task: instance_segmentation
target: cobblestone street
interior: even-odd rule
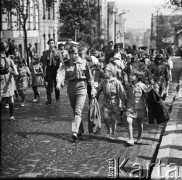
[[[145,166],[147,162],[151,162],[160,139],[160,135],[164,125],[149,125],[147,119],[145,119],[143,137],[144,142],[142,145],[137,144],[132,147],[125,146],[124,142],[128,135],[127,132],[126,124],[123,120],[118,127],[116,132],[117,140],[111,141],[106,136],[106,129],[104,124],[102,122],[101,135],[92,135],[88,133],[87,121],[88,101],[86,101],[85,107],[83,113],[83,119],[85,131],[84,136],[79,138],[76,143],[72,143],[71,132],[71,122],[73,117],[71,107],[66,92],[66,85],[61,92],[61,100],[58,104],[54,99],[52,105],[45,105],[46,97],[44,87],[40,88],[41,96],[41,102],[37,103],[33,103],[33,93],[31,88],[27,89],[26,107],[20,107],[21,102],[20,99],[15,101],[15,113],[16,121],[13,122],[9,121],[9,113],[7,109],[2,109],[1,132],[1,177],[108,177],[108,160],[114,157],[123,159],[129,157],[128,166],[134,162],[139,162]],[[176,82],[179,72],[177,66],[178,60],[174,60],[174,67],[176,67],[173,79],[173,83],[171,83],[170,92],[169,96],[166,101],[168,105],[171,103],[174,94]],[[134,138],[137,134],[136,124],[134,121]]]

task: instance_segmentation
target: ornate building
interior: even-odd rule
[[[23,9],[27,15],[28,17],[26,25],[27,33],[27,38],[28,42],[27,44],[31,43],[35,48],[38,54],[41,55],[44,50],[48,48],[47,42],[49,38],[53,38],[57,43],[58,16],[59,0],[28,0],[29,4],[28,5],[26,4],[27,0],[20,0],[20,5],[25,8]],[[5,6],[1,6],[1,17],[2,21],[1,22],[1,41],[5,41],[9,38],[14,39],[16,44],[18,45],[22,57],[24,57],[24,34],[23,29],[20,23],[20,14],[15,7],[14,7],[12,3],[11,6],[6,2],[13,3],[13,0],[11,1],[7,1],[5,0]],[[28,11],[25,11],[26,7]]]

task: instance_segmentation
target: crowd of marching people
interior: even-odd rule
[[[33,103],[40,101],[40,93],[37,88],[45,84],[47,98],[46,105],[52,104],[52,97],[53,89],[55,92],[55,100],[60,103],[60,91],[67,81],[67,92],[73,112],[72,128],[72,137],[74,142],[84,133],[84,129],[82,119],[82,111],[88,94],[90,108],[88,114],[89,133],[100,133],[101,123],[101,117],[106,125],[108,137],[114,139],[117,126],[119,119],[126,120],[128,128],[128,138],[127,145],[134,145],[133,130],[133,120],[136,120],[138,127],[138,132],[137,143],[142,143],[143,120],[150,115],[150,123],[156,118],[151,111],[155,111],[155,104],[152,104],[152,97],[154,100],[156,96],[163,101],[168,96],[169,84],[172,79],[171,69],[173,68],[173,64],[170,55],[162,49],[158,52],[152,51],[149,52],[146,48],[137,48],[136,46],[124,48],[122,43],[114,44],[111,40],[105,48],[88,48],[75,45],[68,45],[60,44],[56,47],[54,38],[48,41],[49,49],[40,56],[35,52],[31,52],[31,63],[28,67],[25,60],[21,58],[18,48],[15,44],[7,45],[11,42],[1,42],[0,50],[1,58],[0,70],[1,86],[1,102],[4,102],[10,111],[10,120],[15,120],[14,111],[14,97],[21,97],[22,102],[21,105],[22,107],[26,106],[26,90],[31,82],[32,89],[34,93]],[[101,93],[103,93],[103,103],[99,105],[99,98]],[[166,113],[163,106],[161,113]]]

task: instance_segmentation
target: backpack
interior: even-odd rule
[[[5,63],[6,64],[2,67],[1,65],[0,68],[0,75],[8,74],[9,72],[9,65],[7,61],[6,57],[1,57],[1,64],[3,60]]]

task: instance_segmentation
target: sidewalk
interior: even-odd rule
[[[163,177],[166,179],[177,179],[182,178],[182,69],[181,67],[176,95],[174,97],[173,102],[171,108],[171,112],[170,114],[171,118],[167,124],[165,129],[159,149],[155,163],[155,164],[159,165],[154,167],[151,175],[151,179],[160,179]]]

